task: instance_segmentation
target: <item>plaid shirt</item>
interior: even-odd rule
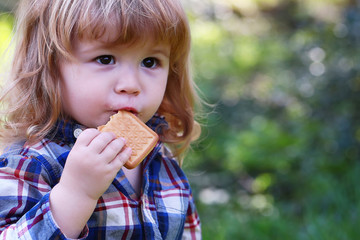
[[[174,159],[170,158],[168,152],[160,142],[142,163],[143,184],[141,198],[135,201],[135,192],[121,169],[105,193],[101,196],[93,213],[79,239],[201,239],[201,234],[199,218],[196,210],[187,178]],[[66,239],[53,218],[49,202],[49,195],[51,190],[59,181],[68,154],[76,140],[73,133],[80,126],[74,123],[60,121],[51,137],[30,146],[23,142],[12,145],[0,158],[0,239]],[[154,129],[164,124],[164,120],[155,116],[148,124]]]

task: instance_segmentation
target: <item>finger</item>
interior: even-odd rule
[[[132,153],[132,149],[129,147],[125,147],[114,159],[113,161],[109,163],[110,167],[114,169],[118,169],[119,170],[130,158]]]
[[[100,134],[100,133],[101,132],[94,128],[88,128],[90,129],[85,129],[85,130],[81,132],[76,141],[76,144],[84,145],[88,146],[94,138]]]
[[[105,147],[101,153],[101,156],[105,159],[109,159],[109,162],[111,162],[121,151],[124,147],[126,143],[126,140],[123,138],[115,138]]]
[[[116,138],[115,134],[114,134],[110,132],[103,132],[98,135],[90,142],[89,147],[96,153],[101,153],[107,146],[109,144]]]

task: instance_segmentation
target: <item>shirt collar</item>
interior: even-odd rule
[[[55,125],[53,129],[48,136],[48,138],[56,140],[60,140],[66,144],[74,144],[80,132],[86,128],[76,122],[71,120],[59,119]]]

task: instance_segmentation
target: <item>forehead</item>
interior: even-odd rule
[[[84,29],[75,36],[73,36],[73,40],[77,39],[81,41],[93,41],[108,47],[112,47],[118,45],[144,45],[148,42],[155,44],[156,42],[170,44],[170,39],[166,38],[158,29],[152,29],[151,26],[143,29],[129,26],[126,28],[123,26],[109,21],[99,25],[94,25],[85,29]]]
[[[97,39],[87,39],[74,38],[72,45],[73,45],[73,49],[72,56],[78,56],[83,54],[87,55],[88,54],[92,55],[95,54],[100,54],[104,51],[116,52],[124,54],[127,52],[133,52],[133,54],[141,53],[144,54],[155,54],[159,53],[168,58],[170,58],[171,47],[169,43],[164,41],[162,42],[155,41],[153,38],[147,39],[147,41],[139,40],[128,43],[114,42],[114,39],[112,35],[106,36],[105,35],[101,38]]]
[[[75,49],[80,44],[85,46],[86,45],[99,48],[117,48],[121,47],[136,48],[151,48],[158,47],[156,48],[162,47],[170,49],[170,45],[169,41],[165,40],[160,40],[153,35],[141,36],[137,38],[128,39],[124,39],[119,30],[113,26],[104,28],[103,34],[98,37],[92,35],[92,33],[87,34],[80,36],[75,36],[73,39],[72,44]]]

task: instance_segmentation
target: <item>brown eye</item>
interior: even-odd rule
[[[104,56],[100,56],[95,59],[97,62],[103,65],[105,65],[114,64],[115,62],[114,58],[112,57],[114,56],[108,55],[102,55]]]
[[[154,68],[158,66],[158,60],[154,58],[150,57],[149,58],[145,58],[142,62],[141,64],[143,67],[150,68]]]

